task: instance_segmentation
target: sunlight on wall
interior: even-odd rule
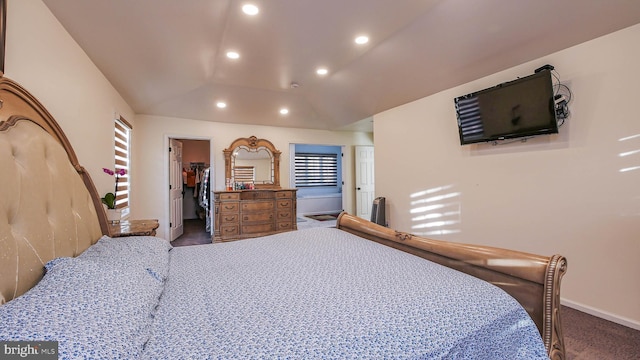
[[[442,235],[461,232],[457,225],[461,222],[461,213],[460,192],[452,191],[453,185],[446,185],[417,192],[410,195],[411,201],[410,200],[411,207],[410,211],[412,218],[412,233],[423,236]]]
[[[617,141],[624,142],[624,146],[631,149],[628,151],[624,151],[618,154],[619,157],[624,159],[626,164],[632,165],[634,166],[627,166],[623,167],[618,171],[621,173],[627,173],[636,170],[640,170],[640,165],[634,165],[640,163],[637,156],[640,156],[640,134],[633,135],[621,138]],[[625,216],[632,216],[636,217],[640,216],[640,212],[633,210],[633,211],[625,213]],[[640,200],[640,196],[636,196],[631,198],[634,202]],[[633,208],[637,209],[637,205]],[[634,140],[636,141],[629,141]]]
[[[628,156],[636,155],[640,154],[640,149],[636,149],[634,150],[627,151],[619,154],[619,157],[625,158]],[[621,142],[635,139],[636,140],[640,140],[640,134],[630,136],[626,137],[617,140]],[[640,170],[640,166],[632,166],[630,167],[625,167],[620,169],[619,171],[622,172],[626,172],[636,170]]]

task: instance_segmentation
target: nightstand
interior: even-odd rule
[[[155,230],[159,227],[159,223],[157,219],[150,219],[148,220],[128,220],[122,221],[118,224],[110,224],[109,227],[110,236],[113,237],[138,236],[155,236],[156,232]]]

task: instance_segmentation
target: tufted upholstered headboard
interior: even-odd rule
[[[11,300],[27,291],[37,283],[43,275],[45,263],[54,258],[64,256],[76,256],[98,240],[102,235],[108,233],[106,215],[90,176],[79,164],[73,149],[60,127],[42,104],[18,84],[3,76],[0,71],[0,294],[0,304]]]

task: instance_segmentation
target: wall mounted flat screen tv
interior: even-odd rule
[[[491,142],[514,138],[528,137],[536,135],[558,133],[558,126],[556,115],[551,70],[542,70],[532,75],[501,84],[493,87],[455,98],[455,105],[461,145],[482,142]]]

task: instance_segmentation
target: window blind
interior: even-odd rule
[[[255,181],[255,167],[253,166],[235,166],[233,170],[234,172],[234,180],[237,182],[251,182]]]
[[[332,186],[337,186],[338,174],[338,170],[337,166],[338,160],[337,154],[303,153],[295,153],[295,183],[296,187],[309,187]]]
[[[116,208],[126,210],[128,213],[130,190],[130,155],[131,125],[121,117],[119,119],[115,119],[115,169],[118,170],[122,169],[126,170],[126,174],[123,176],[120,175],[116,191]]]

